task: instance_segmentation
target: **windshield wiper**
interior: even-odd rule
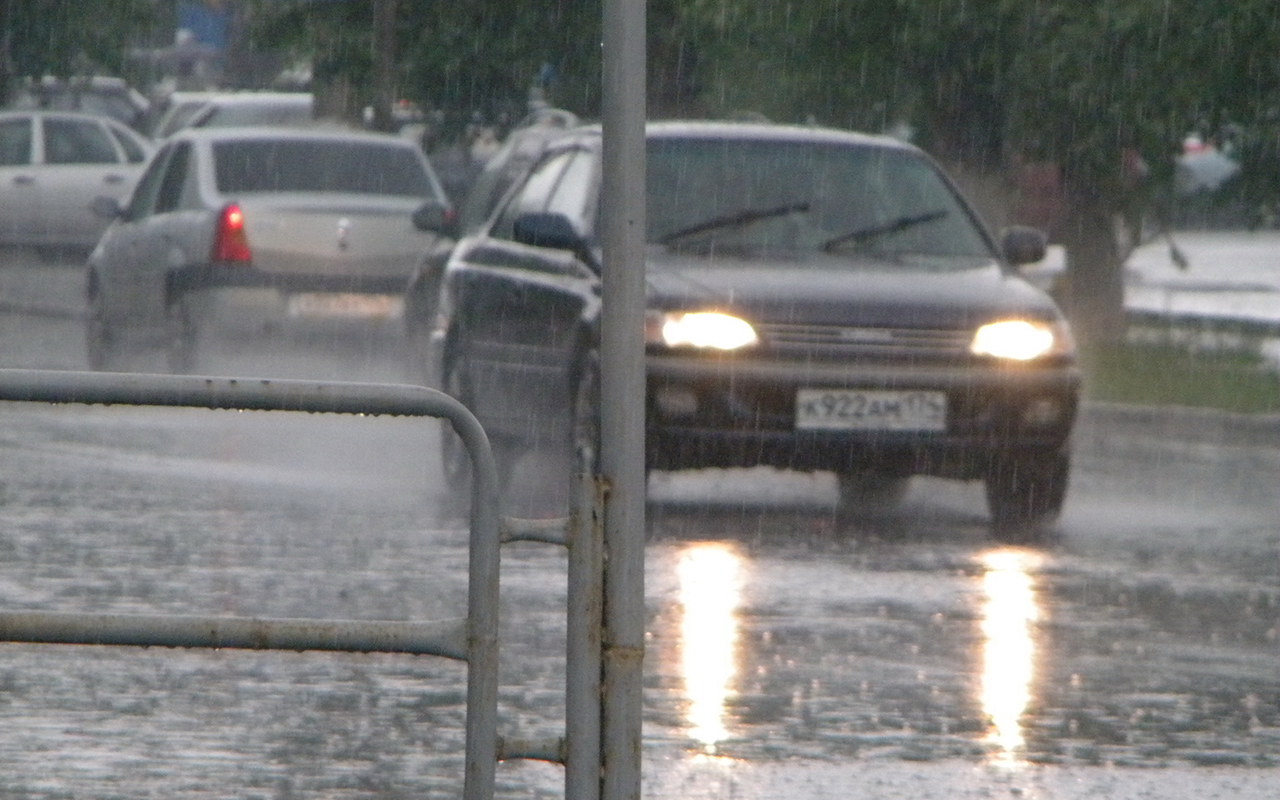
[[[758,221],[797,212],[807,212],[810,208],[810,203],[806,201],[767,209],[750,209],[710,219],[665,235],[657,241],[661,244],[668,245],[682,238],[709,231],[725,228],[741,227]]]
[[[882,236],[896,233],[914,226],[940,219],[948,215],[948,211],[943,209],[910,216],[903,216],[886,223],[840,235],[828,240],[821,247],[826,252],[832,252],[848,242],[860,243]]]

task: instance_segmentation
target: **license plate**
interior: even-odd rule
[[[293,317],[320,317],[375,318],[385,319],[401,317],[403,309],[403,300],[400,296],[386,295],[346,293],[299,293],[291,296],[288,301],[288,314]]]
[[[946,427],[946,393],[935,391],[845,390],[825,389],[799,389],[796,398],[796,428],[815,430],[880,430],[903,431],[944,431]]]

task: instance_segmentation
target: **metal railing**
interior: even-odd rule
[[[0,612],[0,641],[12,642],[405,653],[443,656],[467,662],[464,799],[486,800],[494,795],[496,761],[511,758],[538,758],[566,765],[566,796],[594,800],[600,792],[600,683],[603,549],[600,524],[598,479],[582,475],[570,518],[551,520],[501,519],[497,471],[485,431],[467,408],[443,392],[417,386],[184,376],[0,369],[0,400],[67,403],[432,417],[447,418],[470,453],[472,466],[467,618],[459,622],[406,622],[351,620],[262,619],[197,616]],[[569,546],[569,610],[565,736],[551,740],[505,740],[497,735],[499,566],[502,541],[541,541]]]

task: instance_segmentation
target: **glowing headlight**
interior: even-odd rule
[[[1061,352],[1070,350],[1069,337],[1065,330],[1058,331],[1050,324],[1020,320],[1007,320],[984,325],[977,330],[969,349],[974,354],[1021,361],[1028,361],[1056,351]]]
[[[655,313],[650,329],[659,334],[655,339],[670,347],[690,346],[698,348],[713,348],[723,350],[733,350],[756,344],[759,339],[750,324],[739,318],[715,312],[703,312],[685,313]]]

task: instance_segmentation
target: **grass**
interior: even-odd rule
[[[1080,354],[1085,376],[1084,395],[1091,400],[1151,405],[1174,405],[1209,408],[1246,413],[1280,413],[1280,372],[1275,364],[1246,349],[1205,351],[1170,343],[1128,343],[1092,349]]]

